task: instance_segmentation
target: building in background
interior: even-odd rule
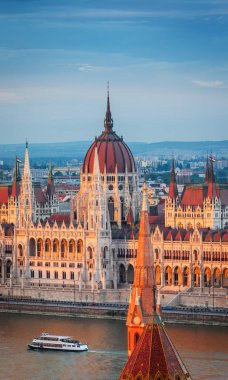
[[[213,167],[213,160],[209,163],[207,158],[205,178],[205,184],[194,185],[190,184],[185,186],[181,195],[178,194],[176,178],[174,168],[174,159],[173,161],[170,181],[169,192],[166,202],[165,213],[165,225],[174,228],[185,228],[189,229],[194,228],[208,228],[215,229],[228,228],[228,184],[223,185],[216,183]]]

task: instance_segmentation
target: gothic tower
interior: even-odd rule
[[[165,202],[165,226],[175,226],[175,213],[178,201],[178,192],[176,178],[174,164],[174,159],[172,159],[172,164],[170,180],[169,189],[169,193],[167,198]]]
[[[143,331],[146,324],[149,318],[154,315],[155,309],[155,293],[153,264],[150,231],[149,224],[147,191],[146,184],[144,181],[143,190],[143,194],[139,233],[138,240],[138,251],[135,266],[135,270],[134,281],[132,289],[127,319],[128,343],[128,355],[130,356],[133,351],[136,344]]]
[[[19,208],[19,225],[24,226],[33,219],[33,215],[34,210],[33,205],[33,199],[32,182],[32,178],[30,170],[29,160],[28,147],[28,143],[26,140],[26,145],[24,163],[24,167],[22,177],[20,193]]]

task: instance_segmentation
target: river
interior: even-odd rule
[[[53,316],[0,313],[0,380],[7,380],[13,379],[22,380],[113,380],[117,379],[127,359],[126,346],[126,329],[124,321],[80,318],[74,318]],[[169,334],[191,374],[193,379],[204,380],[214,379],[224,380],[228,379],[228,328],[222,327],[179,325],[166,325]],[[69,335],[88,343],[89,351],[82,353],[48,352],[40,352],[27,350],[27,344],[42,331],[62,335]]]

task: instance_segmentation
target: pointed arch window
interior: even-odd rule
[[[114,200],[111,196],[108,201],[108,207],[110,220],[111,222],[114,221]]]

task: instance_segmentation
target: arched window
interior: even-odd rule
[[[131,264],[128,266],[127,273],[127,280],[128,284],[133,284],[134,278],[134,269],[132,265]]]
[[[205,287],[210,287],[211,285],[211,272],[210,268],[206,267],[208,268],[205,268],[204,275],[204,283]]]
[[[34,257],[35,255],[36,250],[35,247],[36,246],[35,243],[35,239],[33,238],[31,238],[29,244],[29,252],[30,256]]]
[[[45,251],[46,253],[50,253],[51,251],[51,243],[50,239],[46,239],[45,242]]]
[[[183,286],[189,286],[189,268],[187,267],[185,267],[183,271]]]
[[[121,214],[121,220],[124,221],[124,200],[122,196],[120,199]]]
[[[200,268],[198,267],[197,266],[194,270],[194,285],[195,287],[199,287],[200,285]]]
[[[58,253],[59,249],[59,241],[56,239],[54,239],[53,244],[53,251],[54,253]]]
[[[11,269],[12,265],[12,262],[9,260],[7,260],[6,265],[6,278],[10,278]]]
[[[157,247],[155,250],[155,257],[157,261],[159,258],[159,251]]]
[[[82,254],[83,252],[83,242],[80,238],[77,242],[77,253],[78,253]]]
[[[69,251],[70,253],[74,253],[75,251],[75,242],[72,238],[69,243]]]
[[[161,270],[160,266],[156,266],[155,272],[156,284],[157,285],[161,285]]]
[[[126,273],[125,266],[122,264],[120,264],[119,269],[119,282],[121,283],[125,283],[126,281]]]
[[[139,337],[140,337],[138,333],[135,333],[134,338],[134,343],[136,346],[137,341],[138,343]]]
[[[90,260],[93,259],[93,252],[91,247],[88,247],[88,249],[87,247],[88,257]]]
[[[37,242],[37,255],[38,257],[42,257],[43,255],[43,241],[40,237]]]
[[[66,258],[67,254],[67,242],[64,238],[61,242],[61,256],[62,258]]]
[[[181,285],[181,271],[179,267],[175,267],[174,272],[174,285]]]
[[[111,196],[108,201],[108,206],[110,221],[113,222],[114,220],[114,200]]]
[[[165,270],[165,284],[168,285],[172,285],[172,271],[170,266],[167,266]]]
[[[21,244],[19,244],[18,247],[18,253],[19,257],[23,257],[23,248]]]

